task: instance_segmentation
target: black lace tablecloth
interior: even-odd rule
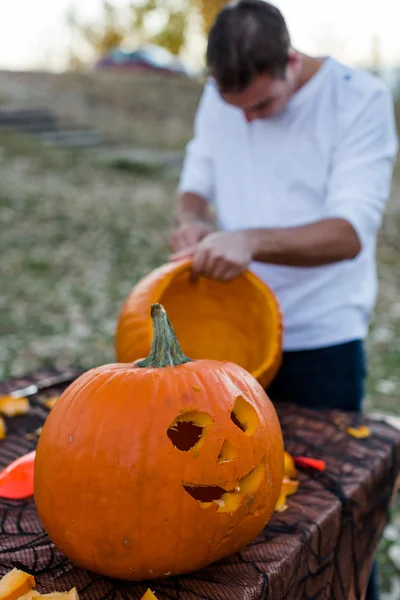
[[[286,448],[292,454],[320,458],[326,461],[325,472],[301,471],[299,492],[288,499],[288,510],[274,516],[262,534],[243,551],[193,574],[150,583],[129,583],[102,578],[74,566],[51,543],[41,527],[33,500],[19,502],[0,500],[0,576],[15,567],[35,575],[39,592],[66,591],[76,586],[82,600],[113,600],[140,599],[148,587],[154,590],[159,600],[300,600],[304,599],[333,600],[363,599],[377,543],[387,520],[400,468],[400,433],[385,423],[364,420],[372,431],[372,436],[364,440],[353,439],[337,426],[337,417],[344,418],[349,425],[356,418],[335,412],[317,412],[288,405],[277,405],[284,435]],[[7,420],[7,439],[0,442],[0,468],[4,467],[14,459],[34,449],[36,443],[30,434],[42,424],[48,413],[41,403],[45,397],[57,395],[67,386],[63,385],[31,398],[31,410],[28,415]],[[22,379],[0,383],[1,394],[55,372],[47,371]]]

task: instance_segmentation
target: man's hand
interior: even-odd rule
[[[222,281],[230,281],[248,268],[252,260],[252,252],[250,231],[238,231],[236,232],[219,232],[209,235],[198,244],[176,253],[171,256],[171,260],[180,260],[184,258],[192,258],[193,263],[192,270],[194,279],[201,274]]]
[[[207,236],[212,233],[213,229],[212,224],[199,220],[194,221],[181,224],[173,233],[170,240],[170,247],[173,252],[183,251],[196,245]]]

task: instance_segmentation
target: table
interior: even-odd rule
[[[373,421],[333,411],[314,411],[289,405],[277,405],[287,450],[294,455],[309,456],[326,460],[327,468],[323,473],[307,470],[299,471],[300,485],[298,493],[288,499],[288,511],[275,514],[265,530],[243,551],[195,573],[148,584],[111,581],[75,567],[50,542],[39,522],[33,500],[13,502],[0,499],[0,576],[16,566],[35,575],[39,592],[66,591],[76,586],[82,600],[139,600],[150,585],[159,600],[300,600],[304,599],[363,600],[375,550],[388,516],[400,469],[400,432],[384,422]],[[67,386],[63,385],[31,398],[31,411],[26,415],[7,420],[8,434],[5,441],[0,442],[0,468],[35,448],[36,442],[29,434],[42,425],[48,413],[42,404],[44,398],[60,393]],[[338,417],[348,425],[369,424],[372,436],[362,441],[352,438],[336,424]],[[0,382],[0,393],[5,393],[55,373],[48,370],[18,380]],[[79,375],[71,370],[71,377]]]

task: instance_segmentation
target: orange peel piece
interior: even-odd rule
[[[365,439],[371,436],[371,432],[369,428],[368,427],[364,425],[357,428],[350,427],[346,429],[348,434],[349,435],[357,439]]]
[[[300,481],[296,480],[289,479],[286,477],[284,477],[283,480],[279,498],[275,507],[275,512],[284,512],[288,507],[286,503],[287,497],[296,493],[298,489]]]
[[[141,600],[157,600],[157,598],[153,592],[152,592],[149,587],[144,595]]]
[[[43,403],[44,406],[50,410],[52,409],[58,400],[59,398],[59,396],[55,396],[45,400]]]
[[[22,596],[32,591],[32,588],[37,587],[33,576],[18,569],[14,568],[0,579],[0,600],[17,600]]]
[[[4,419],[0,416],[0,440],[4,440],[6,436],[6,427]]]
[[[32,591],[19,598],[18,600],[31,600],[31,598],[34,598],[50,600],[79,600],[79,596],[75,587],[68,592],[53,592],[45,594],[40,594],[37,592],[32,590]]]
[[[39,427],[33,432],[26,434],[26,438],[29,440],[35,440],[40,437],[43,428],[41,427]]]
[[[297,475],[297,473],[295,463],[292,457],[289,453],[285,451],[284,454],[284,476],[291,479],[295,479]]]
[[[12,417],[25,414],[29,411],[30,405],[28,399],[24,397],[18,398],[11,396],[2,396],[0,399],[0,414],[1,414],[7,417]]]

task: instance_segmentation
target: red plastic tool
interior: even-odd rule
[[[0,472],[0,497],[7,499],[17,500],[29,498],[34,495],[34,464],[36,451],[33,451],[17,459]]]
[[[292,456],[293,459],[296,466],[300,468],[311,468],[318,471],[324,471],[326,467],[325,461],[311,458],[307,457],[297,456]]]

